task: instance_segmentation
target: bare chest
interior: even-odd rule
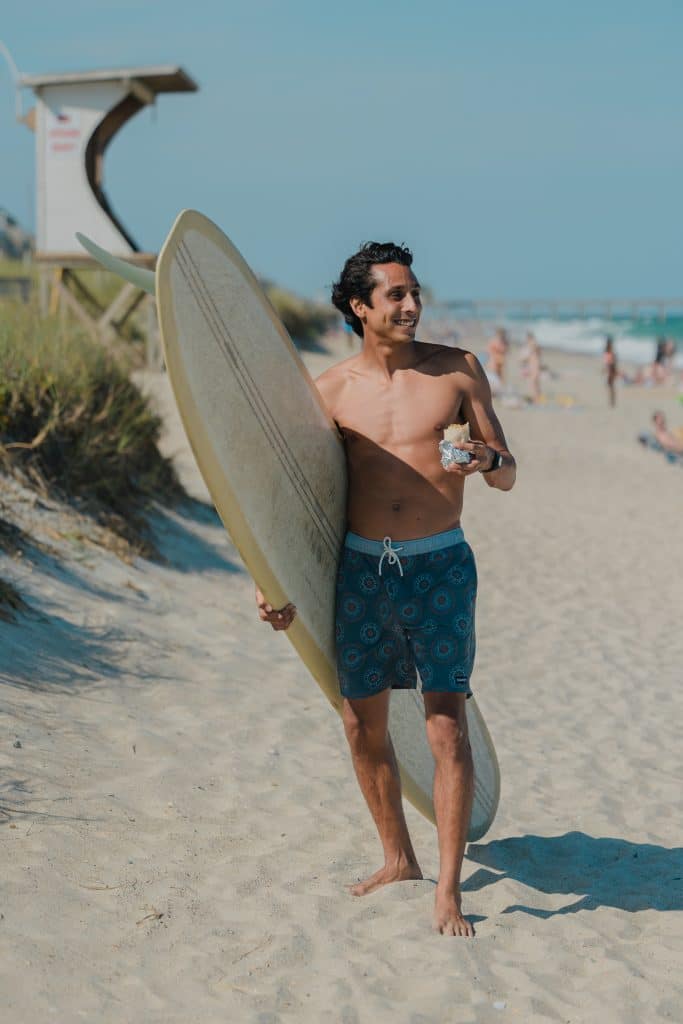
[[[347,444],[364,438],[383,448],[394,449],[440,440],[445,427],[458,418],[462,401],[462,394],[452,376],[435,376],[411,371],[398,374],[389,383],[360,380],[351,380],[341,396],[334,416]]]

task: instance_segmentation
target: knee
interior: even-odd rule
[[[380,723],[369,721],[346,700],[343,707],[342,717],[345,733],[350,747],[355,751],[371,750],[383,746],[386,741],[387,729]]]
[[[466,720],[445,715],[433,715],[428,718],[426,725],[428,739],[434,757],[437,762],[445,760],[454,761],[463,761],[471,758],[471,752],[467,728]]]

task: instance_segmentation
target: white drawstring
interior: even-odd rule
[[[392,542],[390,537],[386,536],[383,540],[383,551],[379,563],[378,575],[382,576],[382,565],[386,556],[388,565],[392,565],[397,564],[402,578],[403,570],[397,552],[401,551],[403,547],[392,548]]]

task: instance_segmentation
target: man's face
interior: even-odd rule
[[[422,308],[419,283],[409,267],[394,263],[373,265],[371,273],[376,283],[370,295],[371,307],[359,300],[352,300],[352,307],[363,322],[365,339],[372,337],[377,340],[397,344],[413,341]]]

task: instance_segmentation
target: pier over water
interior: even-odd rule
[[[604,299],[457,299],[441,303],[450,313],[460,317],[470,317],[478,319],[493,319],[505,317],[535,318],[545,316],[555,319],[600,317],[608,319],[617,317],[646,318],[656,318],[664,322],[671,317],[683,317],[683,297],[670,299],[654,298]]]

